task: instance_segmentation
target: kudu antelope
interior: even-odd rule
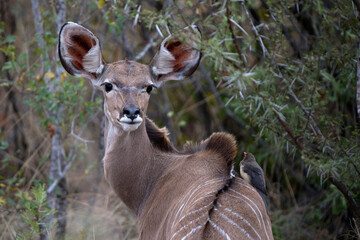
[[[145,114],[152,89],[160,86],[165,80],[180,80],[191,75],[196,69],[200,60],[200,33],[194,25],[164,39],[156,55],[148,66],[133,61],[125,60],[112,63],[104,63],[98,38],[87,29],[77,24],[69,22],[62,27],[59,39],[59,52],[61,63],[70,74],[88,79],[91,83],[102,91],[105,99],[104,112],[106,116],[104,165],[105,177],[115,192],[133,213],[138,216],[140,239],[158,240],[167,239],[273,239],[270,221],[263,202],[256,190],[233,172],[233,162],[236,152],[236,143],[231,135],[224,133],[215,133],[198,145],[195,151],[193,146],[188,152],[178,152],[168,140],[166,129],[157,127]]]

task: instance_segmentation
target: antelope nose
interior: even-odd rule
[[[123,113],[124,115],[132,120],[133,120],[138,117],[138,116],[140,113],[140,109],[138,108],[134,108],[126,107],[128,108],[124,108]]]

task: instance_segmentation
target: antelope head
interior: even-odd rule
[[[137,130],[144,122],[150,94],[153,88],[158,88],[165,80],[180,80],[192,74],[196,69],[201,58],[200,45],[201,34],[196,26],[190,26],[175,34],[169,36],[163,40],[157,53],[149,65],[141,64],[133,61],[125,60],[112,63],[105,63],[102,56],[99,40],[91,31],[75,23],[69,22],[62,27],[60,33],[58,49],[61,62],[68,73],[75,76],[87,78],[91,83],[102,91],[105,98],[104,111],[109,121],[115,126],[119,127],[124,131],[129,132]]]

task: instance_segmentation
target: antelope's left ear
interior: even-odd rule
[[[170,80],[181,80],[186,77],[190,76],[197,68],[200,61],[201,55],[201,34],[197,26],[193,25],[187,27],[181,31],[173,35],[169,36],[162,41],[160,48],[153,59],[150,64],[150,68],[159,86],[163,81]]]

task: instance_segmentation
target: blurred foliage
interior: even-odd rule
[[[123,58],[135,59],[147,44],[154,42],[144,56],[139,58],[142,63],[149,63],[161,39],[154,34],[166,36],[190,24],[198,24],[203,34],[203,57],[199,69],[190,80],[166,84],[152,96],[148,113],[160,126],[166,125],[175,144],[180,146],[187,140],[199,141],[215,131],[228,131],[238,138],[239,152],[252,152],[264,169],[270,199],[273,230],[276,239],[305,239],[315,236],[319,239],[356,239],[359,235],[359,220],[344,193],[328,180],[330,176],[342,184],[355,203],[360,204],[360,123],[356,111],[356,79],[359,51],[358,40],[360,36],[359,11],[353,1],[327,0],[299,1],[262,0],[242,1],[139,1],[67,0],[67,20],[78,22],[92,30],[100,38],[105,59],[110,62]],[[69,189],[70,193],[91,191],[76,177],[84,175],[90,180],[97,158],[97,143],[75,142],[71,130],[82,130],[82,126],[89,125],[85,135],[98,141],[99,112],[102,100],[83,79],[75,78],[56,70],[60,63],[56,61],[56,2],[42,2],[40,8],[43,19],[45,49],[38,48],[31,10],[30,1],[19,0],[11,2],[12,10],[1,16],[0,31],[1,71],[0,104],[0,203],[1,209],[7,208],[6,214],[0,213],[8,224],[0,224],[0,229],[13,233],[26,224],[29,230],[27,234],[36,234],[34,218],[38,211],[45,208],[43,196],[47,173],[51,144],[51,126],[61,127],[66,154],[78,152],[77,161],[70,174],[70,180],[80,186]],[[116,219],[126,227],[117,237],[136,236],[123,212]],[[75,230],[75,235],[84,240],[89,229],[84,225]],[[19,210],[25,211],[22,219],[14,220],[8,216]],[[8,235],[0,235],[1,240]],[[243,157],[239,154],[237,162]]]
[[[36,187],[33,187],[31,191],[31,196],[26,192],[22,194],[18,194],[24,199],[24,204],[25,209],[21,215],[23,221],[30,226],[29,229],[26,229],[26,232],[18,234],[17,239],[32,239],[37,237],[41,233],[44,228],[49,232],[53,228],[55,223],[53,221],[51,226],[43,226],[42,224],[45,218],[50,215],[55,213],[55,209],[50,209],[47,205],[47,196],[46,192],[45,185],[40,185]]]

